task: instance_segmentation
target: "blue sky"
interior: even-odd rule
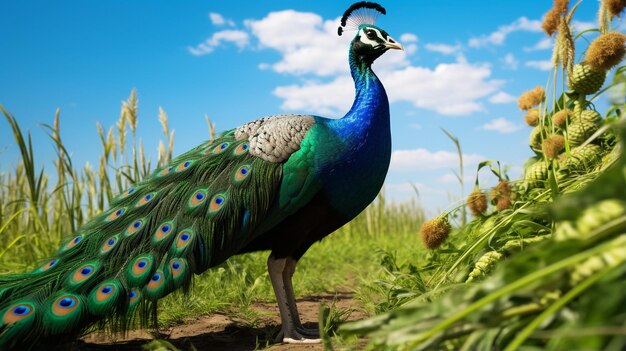
[[[0,103],[15,115],[23,128],[31,130],[39,162],[47,162],[54,157],[52,144],[38,124],[52,123],[56,107],[61,109],[62,137],[76,164],[97,164],[100,150],[95,121],[108,128],[118,120],[120,104],[134,87],[138,90],[140,113],[138,134],[152,159],[156,160],[158,142],[162,137],[157,108],[163,107],[169,116],[170,128],[176,130],[175,154],[179,154],[209,138],[204,115],[210,116],[220,131],[256,118],[279,113],[309,113],[340,118],[352,102],[353,92],[347,67],[347,41],[352,33],[340,38],[335,35],[339,17],[349,5],[350,1],[281,1],[261,2],[233,1],[111,1],[104,2],[84,1],[4,1],[0,3]],[[438,128],[446,128],[461,139],[470,189],[477,161],[494,158],[511,167],[511,177],[519,177],[524,160],[532,154],[527,145],[529,129],[523,125],[523,114],[517,109],[516,98],[524,91],[547,82],[551,43],[539,28],[542,15],[551,7],[551,1],[384,1],[388,16],[381,16],[377,23],[405,46],[405,52],[389,52],[373,66],[386,87],[391,103],[394,156],[386,186],[389,196],[399,200],[412,196],[411,183],[416,184],[427,208],[444,208],[459,192],[451,171],[457,164],[453,143]],[[6,170],[17,165],[18,152],[5,119],[0,120],[0,169]],[[597,1],[584,0],[577,12],[574,27],[578,31],[594,26]]]

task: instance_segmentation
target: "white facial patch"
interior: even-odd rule
[[[362,28],[359,33],[360,41],[365,44],[374,47],[381,45],[383,44],[375,40],[377,38],[385,42],[386,40],[378,29],[372,28]],[[367,36],[367,32],[373,32],[376,34],[376,38],[371,39]]]

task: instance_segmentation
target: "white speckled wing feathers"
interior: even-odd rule
[[[290,155],[300,149],[300,145],[308,130],[314,125],[315,121],[314,117],[309,115],[278,115],[261,118],[246,124],[236,129],[235,136],[237,140],[248,139],[250,144],[250,153],[269,162],[278,163],[286,161]]]

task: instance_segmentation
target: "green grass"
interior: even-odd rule
[[[367,285],[377,278],[382,279],[386,274],[381,264],[386,252],[395,251],[400,259],[407,260],[423,250],[414,232],[372,236],[365,234],[360,238],[344,233],[340,230],[314,245],[300,261],[294,279],[294,286],[297,297],[316,295],[321,293],[344,292],[355,292],[363,302],[363,310],[369,313],[373,312],[374,300],[380,298],[379,294],[366,293]],[[253,324],[261,317],[251,308],[253,303],[258,301],[275,302],[275,297],[266,271],[267,252],[259,252],[231,258],[226,263],[195,278],[194,285],[188,297],[176,293],[161,300],[160,321],[165,324],[181,322],[188,318],[203,314],[219,311],[244,320]]]

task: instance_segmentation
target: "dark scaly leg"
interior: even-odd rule
[[[318,329],[307,329],[302,326],[297,307],[294,290],[293,291],[292,278],[294,273],[295,273],[297,261],[293,258],[287,256],[285,267],[283,271],[283,280],[287,298],[287,303],[290,309],[290,314],[297,331],[302,335],[306,337],[313,338],[319,338],[320,334]]]
[[[304,335],[298,329],[305,330],[300,323],[292,287],[291,284],[291,276],[295,270],[295,262],[287,264],[288,258],[275,259],[271,254],[268,260],[268,271],[276,297],[281,319],[281,330],[275,341],[281,341],[287,343],[318,343],[322,341],[318,338],[312,339]],[[292,264],[294,268],[287,268]],[[284,278],[288,276],[288,280]]]

